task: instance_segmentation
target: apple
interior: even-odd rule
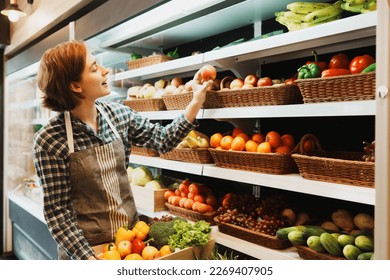
[[[164,92],[166,94],[174,94],[174,93],[177,89],[178,88],[172,85],[169,85],[165,87]]]
[[[256,75],[250,74],[246,76],[244,80],[244,84],[249,84],[253,86],[257,86],[258,77]]]
[[[117,246],[117,250],[119,253],[122,259],[124,258],[132,252],[132,243],[130,241],[126,240],[123,240],[119,242]]]
[[[247,84],[243,83],[245,84],[240,88],[243,89],[251,89],[255,87],[251,84]]]
[[[173,77],[170,83],[170,84],[176,87],[177,88],[181,85],[185,84],[184,83],[182,78],[178,77]]]
[[[156,89],[153,85],[146,83],[148,84],[143,85],[139,91],[138,98],[153,98],[156,93],[157,90]]]
[[[160,89],[164,89],[166,86],[168,82],[166,80],[162,79],[159,80],[154,83],[155,88]]]
[[[217,73],[215,67],[209,64],[202,66],[201,71],[201,76],[203,81],[214,80],[216,79]]]
[[[258,87],[263,86],[272,86],[273,84],[272,80],[270,79],[272,78],[266,77],[262,77],[261,79],[260,77],[257,83],[257,85]]]
[[[244,80],[241,78],[235,78],[230,84],[230,89],[233,90],[241,89],[244,84]]]

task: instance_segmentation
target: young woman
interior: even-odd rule
[[[206,92],[212,81],[202,81],[200,69],[194,76],[194,96],[184,113],[165,126],[153,123],[128,107],[118,103],[101,102],[99,98],[110,94],[107,79],[108,70],[98,64],[82,41],[68,41],[46,51],[42,57],[38,77],[38,85],[43,94],[43,106],[57,112],[56,116],[35,134],[33,153],[36,171],[44,190],[44,215],[49,229],[58,246],[59,259],[95,259],[91,246],[113,240],[115,231],[121,226],[126,225],[130,228],[138,219],[135,203],[128,182],[126,169],[129,163],[131,145],[144,146],[162,152],[166,152],[174,148],[189,131],[197,126],[196,116],[204,101]]]

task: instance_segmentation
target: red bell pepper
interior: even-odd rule
[[[375,59],[371,56],[367,54],[366,55],[358,56],[354,57],[351,61],[349,67],[350,72],[353,74],[361,73],[366,67],[375,62]]]
[[[351,74],[349,69],[339,68],[335,68],[331,69],[327,69],[321,72],[321,78],[332,77],[336,76],[345,75]]]
[[[142,250],[147,246],[147,242],[148,243],[154,239],[152,238],[146,241],[144,241],[141,239],[137,237],[133,239],[131,243],[132,243],[132,253],[136,253],[140,255],[142,254]]]
[[[318,56],[316,52],[317,51],[312,51],[312,53],[314,56],[314,61],[310,61],[306,62],[306,65],[308,65],[312,63],[317,64],[319,67],[321,71],[326,70],[328,67],[328,63],[324,61],[318,61]]]
[[[349,63],[350,63],[349,59],[346,54],[341,53],[333,56],[332,57],[329,62],[329,69],[338,69],[342,68],[345,69],[349,69]]]

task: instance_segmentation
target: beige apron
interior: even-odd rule
[[[111,241],[114,239],[114,234],[118,228],[125,225],[131,228],[138,219],[137,211],[131,190],[129,186],[125,163],[125,155],[123,143],[118,132],[104,111],[97,106],[98,110],[107,122],[118,139],[110,143],[97,147],[75,152],[74,150],[73,133],[69,112],[65,112],[65,120],[68,143],[70,154],[70,178],[72,189],[72,195],[73,205],[77,215],[77,221],[79,226],[83,231],[85,237],[91,246]],[[59,259],[69,259],[64,250],[59,247]]]

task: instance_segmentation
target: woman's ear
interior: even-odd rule
[[[80,85],[76,82],[71,82],[70,85],[70,89],[74,92],[76,92],[81,93],[82,91],[82,89]]]

